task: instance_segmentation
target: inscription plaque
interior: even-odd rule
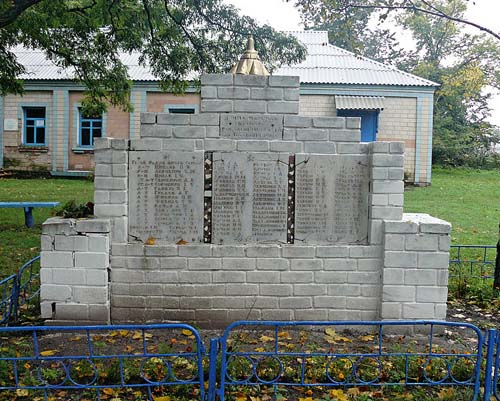
[[[342,243],[347,244],[367,244],[368,232],[368,206],[369,178],[368,157],[364,155],[355,156],[333,155],[309,155],[301,154],[296,156],[295,199],[295,243],[324,244]]]
[[[288,186],[287,182],[288,166],[288,155],[253,153],[230,152],[228,153],[214,153],[213,160],[212,243],[219,244],[224,244],[266,241],[286,242],[287,236],[287,200]]]
[[[220,133],[221,137],[225,137],[239,139],[263,139],[267,140],[278,139],[282,139],[283,131],[283,115],[243,114],[221,114],[220,119]]]
[[[143,242],[151,237],[169,242],[175,242],[182,240],[189,242],[203,242],[204,182],[204,161],[203,152],[138,152],[130,151],[129,156],[129,236],[140,238]]]

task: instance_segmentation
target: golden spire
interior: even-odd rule
[[[255,75],[261,75],[266,76],[270,74],[262,63],[258,54],[254,46],[254,40],[252,35],[250,35],[247,42],[247,47],[244,53],[241,57],[238,63],[231,68],[230,73],[234,74]]]

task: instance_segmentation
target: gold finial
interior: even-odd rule
[[[270,74],[269,73],[264,65],[263,65],[257,52],[255,49],[253,36],[251,34],[248,39],[246,49],[244,53],[241,57],[238,63],[231,68],[230,73],[234,74],[257,75],[262,75],[266,76]]]

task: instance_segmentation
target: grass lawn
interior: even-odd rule
[[[498,224],[500,220],[500,171],[487,171],[460,169],[433,169],[432,187],[424,188],[407,188],[405,195],[405,212],[418,212],[427,213],[451,222],[452,226],[452,244],[495,244],[497,240]],[[0,209],[0,277],[4,277],[14,272],[25,262],[39,253],[41,226],[42,222],[53,214],[54,209],[41,208],[34,211],[36,226],[28,230],[24,225],[24,212],[20,209]],[[85,180],[50,179],[0,179],[0,201],[58,201],[63,204],[72,198],[81,204],[93,200],[93,182]]]
[[[22,209],[0,209],[0,277],[4,277],[16,271],[26,261],[40,253],[40,242],[41,226],[44,221],[51,216],[55,209],[49,208],[34,208],[33,213],[36,225],[32,228],[27,228],[24,224],[24,213]],[[57,201],[63,204],[69,200],[74,199],[78,202],[83,203],[93,200],[93,182],[85,180],[51,179],[0,179],[0,201]]]
[[[450,222],[452,226],[452,244],[460,244],[495,245],[498,239],[498,227],[500,220],[500,170],[494,170],[485,171],[481,170],[433,168],[432,179],[432,186],[425,188],[407,188],[405,194],[405,202],[404,211],[408,213],[426,213]]]

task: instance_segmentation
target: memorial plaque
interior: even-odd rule
[[[322,244],[333,244],[337,243],[352,244],[367,244],[368,232],[368,206],[369,178],[368,157],[364,155],[357,156],[329,155],[302,155],[296,155],[295,200],[295,243]]]
[[[220,119],[220,136],[223,137],[238,139],[261,139],[265,140],[282,139],[283,131],[283,115],[249,114],[221,114]]]
[[[287,224],[287,193],[288,155],[231,152],[227,153],[214,153],[213,161],[212,236],[212,243],[219,244],[227,244],[272,241],[286,243]]]
[[[191,242],[203,242],[204,182],[204,165],[203,152],[138,152],[130,151],[129,156],[129,235],[146,241],[149,237],[174,243],[180,240]]]

